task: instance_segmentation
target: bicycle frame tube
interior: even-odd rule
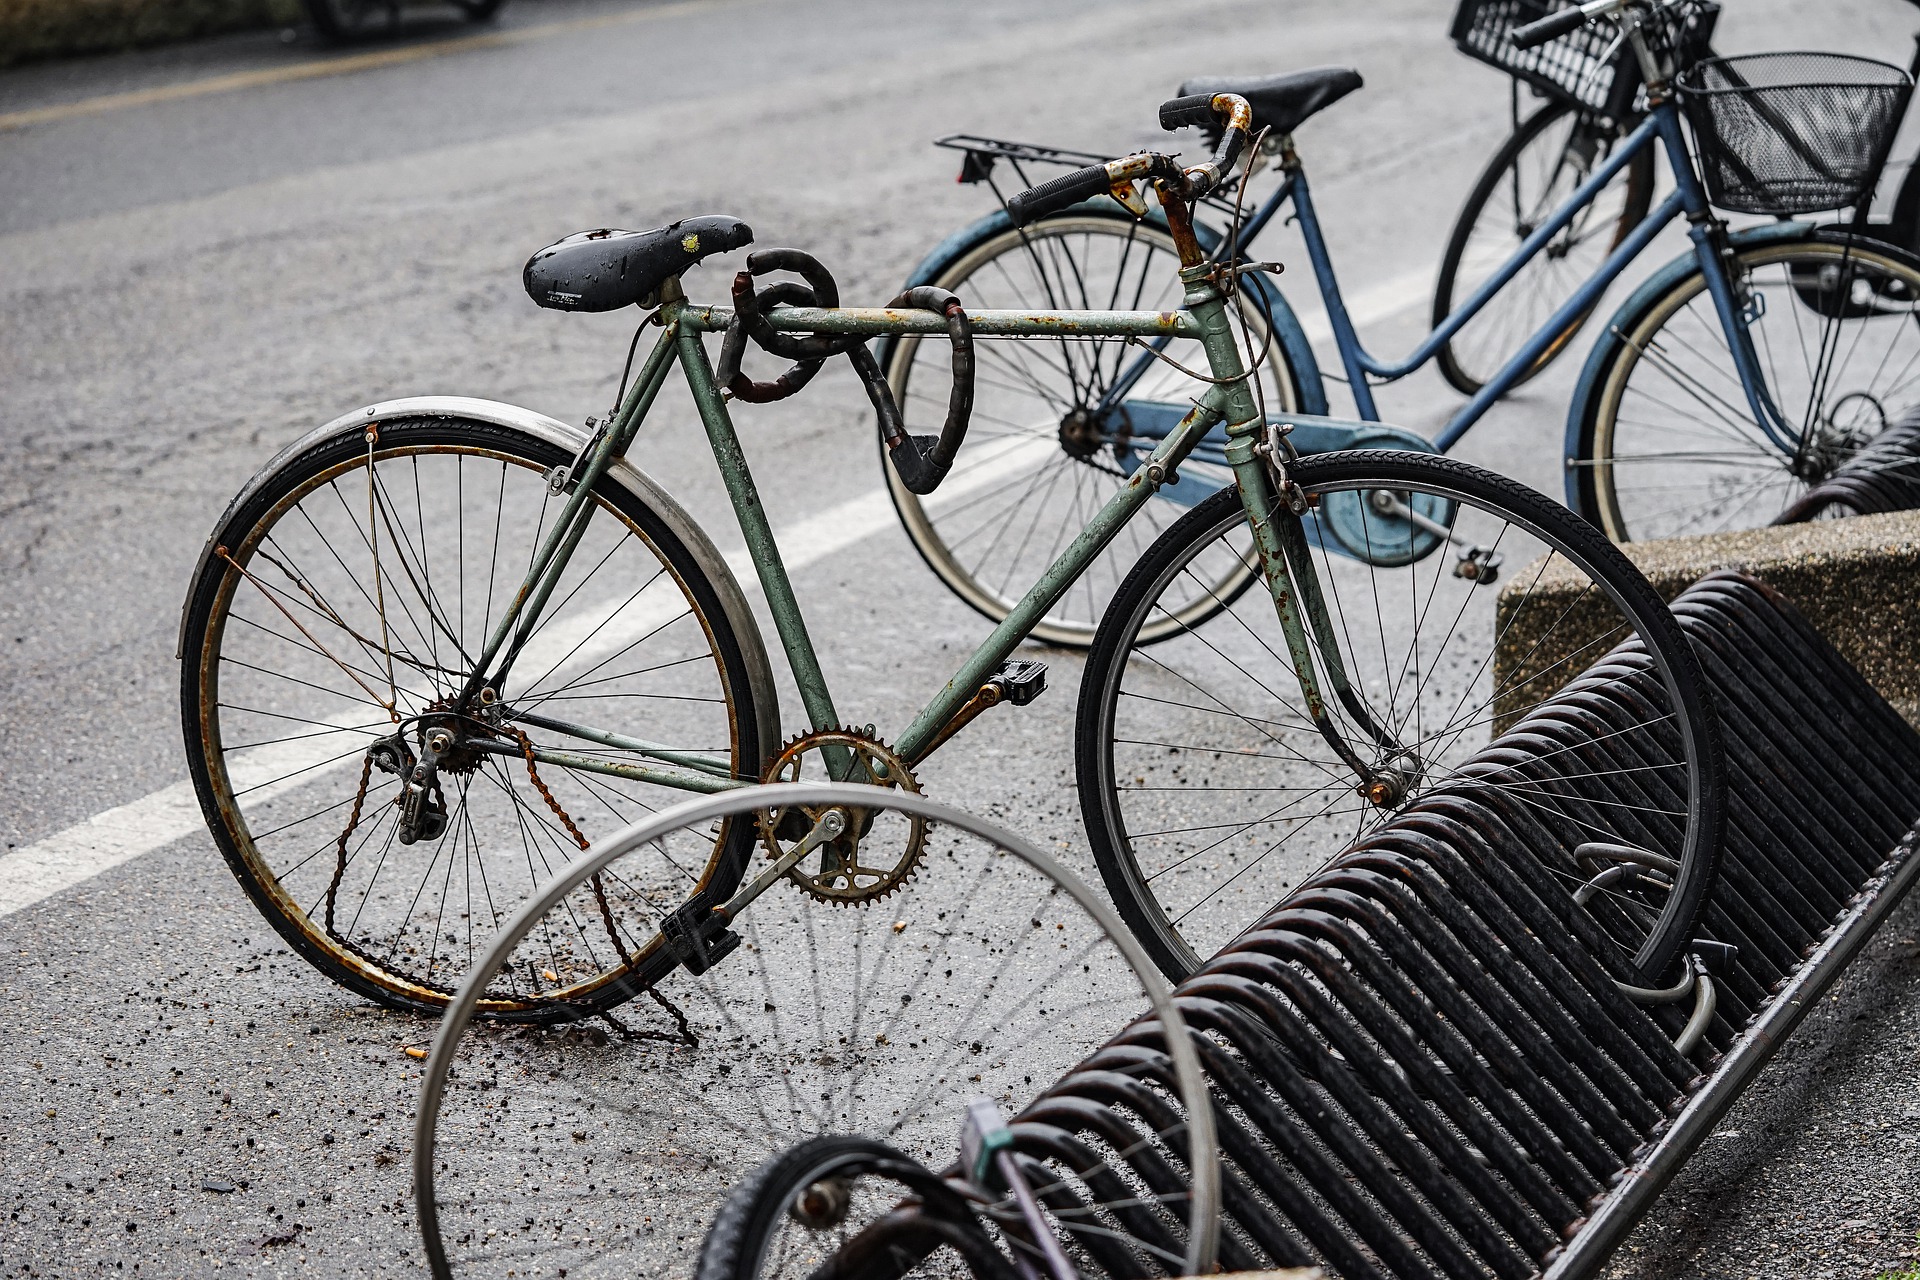
[[[1352,698],[1318,598],[1310,562],[1288,568],[1290,545],[1277,524],[1299,519],[1276,500],[1264,466],[1252,453],[1253,437],[1265,428],[1252,399],[1223,299],[1203,263],[1185,270],[1187,309],[1170,312],[971,312],[975,336],[1192,336],[1201,340],[1217,379],[945,685],[898,738],[894,748],[907,759],[918,759],[1081,573],[1158,488],[1177,481],[1176,470],[1215,425],[1229,420],[1240,456],[1235,468],[1260,541],[1271,593],[1309,706],[1324,708],[1301,602],[1318,636],[1329,680],[1344,703]],[[522,634],[536,624],[540,606],[579,539],[572,531],[585,493],[632,439],[665,378],[668,351],[677,353],[813,728],[824,729],[838,724],[832,697],[738,437],[708,361],[702,334],[726,329],[731,310],[670,302],[660,313],[665,331],[628,399],[592,450],[575,493],[522,584],[518,625]],[[713,791],[738,786],[718,759],[588,725],[540,719],[548,730],[652,756],[660,765],[614,764],[589,755],[535,747],[535,759],[693,791]],[[776,307],[766,317],[776,329],[793,332],[945,334],[944,318],[923,311]],[[503,622],[497,633],[502,640],[515,624]],[[1328,722],[1321,729],[1344,748]]]
[[[1147,462],[1105,505],[893,744],[908,760],[918,757],[1154,491],[1165,482],[1220,416],[1211,392],[1155,450]],[[677,326],[683,368],[705,424],[714,454],[814,729],[838,724],[828,687],[730,417],[712,376],[700,334],[725,330],[734,314],[729,308],[685,306],[668,322]],[[1142,312],[1047,312],[979,311],[968,313],[975,339],[996,337],[1087,336],[1200,336],[1201,322],[1186,311]],[[945,318],[920,310],[776,307],[766,314],[770,325],[783,332],[856,334],[866,336],[906,333],[945,335]]]
[[[487,640],[458,703],[464,707],[488,680],[501,680],[537,624],[540,613],[592,517],[588,496],[614,459],[622,455],[665,380],[673,350],[670,333],[663,331],[622,405],[579,462],[580,470],[566,479],[574,489],[539,548],[523,583]],[[490,670],[493,661],[517,626],[515,645],[498,671]]]
[[[1292,201],[1360,420],[1380,421],[1370,381],[1400,379],[1425,365],[1598,197],[1607,184],[1648,147],[1661,146],[1676,180],[1676,189],[1617,245],[1605,261],[1449,422],[1433,442],[1442,451],[1450,450],[1570,327],[1588,313],[1625,269],[1670,222],[1684,214],[1692,224],[1690,238],[1754,416],[1772,443],[1791,455],[1803,433],[1786,422],[1773,402],[1747,329],[1748,322],[1717,249],[1714,223],[1682,132],[1677,107],[1671,99],[1659,102],[1595,172],[1561,204],[1469,298],[1434,329],[1400,362],[1385,362],[1366,350],[1346,309],[1304,169],[1288,154],[1286,177],[1242,228],[1238,244],[1243,247],[1258,235],[1288,201]],[[1102,399],[1103,409],[1124,400],[1155,357],[1145,351],[1127,367]],[[1214,256],[1232,251],[1223,239]]]
[[[1371,396],[1370,376],[1390,381],[1405,377],[1430,361],[1443,345],[1503,290],[1526,265],[1581,214],[1601,192],[1640,152],[1656,144],[1662,135],[1651,115],[1609,156],[1607,161],[1564,201],[1471,296],[1421,341],[1412,353],[1396,363],[1382,360],[1365,350],[1346,309],[1304,171],[1296,169],[1293,195],[1302,233],[1340,355],[1362,419],[1377,420],[1379,414]],[[1540,354],[1535,350],[1523,361],[1517,355],[1489,382],[1503,394]],[[1582,315],[1612,281],[1605,268],[1574,295],[1581,305],[1570,314]],[[1551,319],[1539,335],[1542,350],[1565,328]]]
[[[1433,441],[1443,453],[1457,443],[1569,327],[1594,306],[1608,287],[1667,225],[1686,211],[1684,193],[1676,189],[1645,217],[1613,251],[1600,267],[1517,351],[1506,364],[1459,410]]]
[[[1384,362],[1365,350],[1348,315],[1303,171],[1295,168],[1290,188],[1309,255],[1360,419],[1379,420],[1368,379],[1396,380],[1419,368],[1514,279],[1521,269],[1576,218],[1639,152],[1658,144],[1664,151],[1677,184],[1675,190],[1640,222],[1598,268],[1451,419],[1433,442],[1440,451],[1449,451],[1534,364],[1565,330],[1588,312],[1626,268],[1669,223],[1683,215],[1692,223],[1689,235],[1754,415],[1772,442],[1791,455],[1800,434],[1785,425],[1767,390],[1742,312],[1716,246],[1715,222],[1696,176],[1675,105],[1669,100],[1656,103],[1619,148],[1458,308],[1425,337],[1412,354],[1398,363]]]
[[[1691,225],[1689,233],[1708,293],[1712,300],[1755,421],[1772,442],[1790,456],[1797,456],[1804,432],[1788,424],[1773,401],[1752,343],[1745,307],[1738,302],[1720,250],[1725,241],[1719,224],[1711,220],[1706,197],[1689,162],[1677,112],[1669,103],[1657,117],[1661,121],[1663,136],[1678,184],[1675,195],[1685,200]]]
[[[1236,243],[1223,236],[1209,256],[1209,261],[1220,261],[1255,239],[1292,195],[1294,175],[1290,172],[1242,227]],[[1151,352],[1142,352],[1118,376],[1103,396],[1097,408],[1103,412],[1124,401],[1155,359]],[[1165,348],[1167,338],[1155,338],[1150,344],[1155,351]]]
[[[1099,553],[1161,485],[1174,481],[1176,468],[1222,416],[1222,388],[1210,387],[1191,411],[1097,513],[900,736],[896,749],[909,760],[919,757],[945,727]]]
[[[697,319],[671,305],[662,321],[677,332],[682,369],[708,435],[711,448],[795,678],[810,722],[815,729],[832,728],[840,723],[775,538],[734,427],[713,376]]]

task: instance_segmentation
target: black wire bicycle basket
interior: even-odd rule
[[[1590,24],[1533,49],[1519,50],[1511,41],[1511,30],[1573,5],[1578,0],[1460,0],[1449,35],[1461,53],[1505,72],[1549,97],[1621,122],[1644,110],[1642,79],[1634,54],[1610,23]],[[1721,6],[1709,0],[1667,5],[1649,15],[1642,29],[1655,54],[1676,53],[1676,64],[1683,68],[1705,56]]]
[[[1868,201],[1911,94],[1913,81],[1902,68],[1869,59],[1832,53],[1782,52],[1710,59],[1690,68],[1680,81],[1680,95],[1694,134],[1710,202],[1729,211],[1778,216],[1835,210]]]

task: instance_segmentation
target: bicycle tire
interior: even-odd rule
[[[785,1218],[810,1226],[794,1209],[797,1198],[832,1178],[844,1183],[834,1191],[852,1201],[851,1181],[872,1178],[890,1182],[921,1201],[916,1217],[935,1216],[931,1234],[956,1247],[976,1280],[1016,1280],[1014,1269],[996,1249],[960,1198],[932,1172],[886,1143],[857,1135],[826,1134],[802,1141],[763,1163],[727,1197],[702,1243],[694,1280],[760,1280],[768,1274],[767,1255]],[[925,1259],[928,1239],[902,1242],[901,1271]],[[822,1231],[842,1226],[852,1211],[852,1204],[834,1205],[840,1217],[815,1229]],[[902,1224],[902,1234],[913,1234],[915,1224]]]
[[[439,925],[422,935],[414,907],[438,901],[434,919],[444,925],[448,908],[466,907],[465,919],[481,929],[479,941],[535,887],[545,865],[576,852],[548,808],[557,802],[539,798],[557,793],[560,805],[581,805],[589,795],[617,816],[624,805],[644,803],[608,785],[570,784],[569,770],[551,765],[541,780],[528,773],[524,797],[520,780],[503,765],[497,775],[486,758],[476,758],[470,774],[447,773],[443,790],[456,793],[442,832],[393,854],[396,832],[387,827],[385,850],[367,880],[353,920],[335,927],[320,909],[322,902],[337,903],[343,885],[353,890],[341,872],[320,892],[309,864],[294,863],[300,846],[290,848],[285,832],[310,819],[301,817],[291,828],[254,822],[238,796],[269,796],[254,803],[258,813],[282,802],[251,781],[253,752],[274,751],[275,743],[240,745],[254,726],[294,719],[305,720],[313,755],[342,744],[336,735],[348,734],[349,757],[370,733],[337,725],[323,709],[367,703],[351,670],[335,680],[346,694],[327,686],[318,657],[328,646],[359,645],[374,628],[346,626],[356,616],[343,586],[339,603],[326,588],[327,581],[359,585],[343,560],[335,576],[316,547],[312,564],[297,558],[274,536],[303,537],[297,515],[313,528],[316,543],[326,545],[315,516],[307,500],[365,465],[371,448],[360,429],[334,434],[273,465],[222,518],[209,546],[232,551],[209,556],[189,590],[182,632],[182,720],[190,771],[200,804],[215,841],[249,898],[295,953],[340,985],[379,1003],[416,1012],[438,1012],[452,996],[459,968],[437,983],[444,931]],[[711,691],[696,673],[686,676],[688,691],[724,699],[727,745],[736,773],[758,778],[762,745],[749,658],[699,558],[639,492],[605,476],[593,495],[619,528],[601,564],[654,564],[668,609],[677,598],[687,611],[661,626],[652,643],[696,650],[704,645],[714,668]],[[458,495],[450,500],[464,538],[468,508],[486,511],[487,493],[467,490],[471,459],[499,464],[499,528],[503,525],[510,477],[516,501],[536,487],[550,498],[547,474],[574,459],[563,446],[496,423],[447,417],[395,418],[379,423],[374,466],[414,469],[414,507],[396,522],[401,528],[417,522],[424,563],[408,567],[432,586],[437,557],[425,557],[430,510],[444,551],[449,499],[458,476]],[[528,1021],[548,1021],[579,1016],[574,1006],[605,1009],[632,997],[658,977],[659,957],[635,956],[631,965],[608,958],[591,973],[560,975],[561,963],[551,966],[552,989],[485,1001],[484,1015]],[[277,640],[259,638],[264,625],[235,603],[253,589],[266,598],[269,579],[253,580],[232,565],[260,566],[272,554],[293,567],[313,608],[298,612],[308,645],[291,641],[292,627]],[[685,849],[686,867],[699,869],[675,894],[667,881],[652,891],[681,899],[698,892],[729,893],[747,864],[755,834],[751,822],[733,824],[705,851]],[[417,849],[432,855],[413,901],[393,929],[394,944],[378,956],[377,939],[355,936],[356,924],[369,909],[381,919],[377,884],[390,856],[398,867]],[[289,807],[303,794],[321,790],[337,801],[334,774],[351,773],[350,760],[310,762],[303,757],[293,761],[307,781],[287,792]],[[597,565],[564,600],[557,591],[543,623],[585,616],[593,596],[588,584]],[[369,844],[387,821],[386,789],[397,783],[365,765],[366,780],[381,778],[379,795],[364,805]],[[618,672],[596,687],[606,705],[628,707],[648,701]],[[243,716],[221,695],[227,682],[273,700],[270,704]],[[516,826],[523,844],[515,857],[502,860],[481,847],[483,831],[510,841]],[[505,792],[507,799],[471,798],[488,777]],[[488,827],[488,804],[507,805],[500,827]],[[404,934],[414,955],[426,947],[425,960],[409,964],[398,941]],[[437,891],[428,883],[445,853],[445,886]],[[622,607],[606,615],[602,627],[638,616]],[[322,606],[333,609],[342,626],[330,631],[320,619]],[[424,701],[432,679],[417,695],[396,689],[394,700]],[[416,476],[423,458],[430,473],[423,500]],[[621,911],[641,909],[633,897],[614,893]],[[470,602],[462,595],[457,621],[464,634]],[[394,511],[408,500],[404,492],[383,502],[383,510]],[[488,553],[490,565],[502,555],[498,531]],[[472,929],[464,929],[468,959],[470,964],[476,939]],[[276,607],[254,609],[271,624],[279,615]],[[330,806],[336,827],[346,800]],[[462,875],[453,875],[456,849],[462,853]],[[389,643],[388,654],[403,652],[406,640]],[[702,724],[710,728],[720,717],[702,712]],[[452,612],[450,600],[438,600],[443,618]],[[679,625],[682,617],[696,621],[699,631]],[[458,936],[445,954],[451,967]],[[645,636],[616,656],[648,642]],[[588,830],[596,824],[579,808]],[[400,628],[399,607],[395,607],[394,631]],[[564,696],[567,685],[555,685],[556,696]],[[335,828],[319,823],[330,839]],[[465,558],[459,580],[465,591]],[[526,686],[537,689],[544,674]],[[363,786],[362,799],[376,794]],[[444,481],[436,495],[433,479]],[[596,911],[614,910],[595,902]]]
[[[1136,669],[1129,661],[1140,620],[1167,582],[1216,542],[1244,536],[1245,516],[1237,491],[1228,489],[1189,513],[1137,564],[1103,621],[1083,677],[1076,723],[1076,767],[1084,819],[1101,876],[1123,917],[1172,979],[1190,974],[1213,950],[1256,922],[1291,888],[1422,796],[1447,786],[1519,793],[1521,802],[1541,808],[1553,795],[1514,770],[1510,783],[1487,782],[1477,753],[1531,707],[1514,705],[1521,690],[1544,701],[1551,682],[1493,685],[1487,658],[1447,657],[1454,633],[1502,637],[1535,597],[1514,598],[1523,569],[1503,589],[1497,630],[1492,598],[1468,616],[1477,586],[1468,582],[1441,645],[1420,648],[1421,627],[1448,621],[1437,562],[1425,605],[1418,608],[1419,558],[1404,563],[1410,592],[1373,603],[1383,678],[1376,681],[1363,611],[1365,583],[1395,582],[1401,569],[1382,553],[1383,570],[1348,552],[1309,553],[1338,614],[1343,658],[1377,722],[1414,732],[1410,784],[1386,810],[1360,803],[1320,824],[1318,839],[1271,856],[1354,788],[1302,715],[1287,708],[1298,687],[1281,643],[1255,628],[1274,629],[1272,605],[1260,591],[1195,637],[1158,644]],[[1596,656],[1626,627],[1641,640],[1678,733],[1676,758],[1641,780],[1685,809],[1663,811],[1661,850],[1680,867],[1654,921],[1632,923],[1618,950],[1628,971],[1648,976],[1665,971],[1686,944],[1715,872],[1724,788],[1716,727],[1696,658],[1658,595],[1618,549],[1562,507],[1517,483],[1452,459],[1381,450],[1314,455],[1289,466],[1289,476],[1317,503],[1318,528],[1337,531],[1336,502],[1389,490],[1459,532],[1503,520],[1499,537],[1558,552],[1611,602],[1614,624],[1568,652]],[[1529,654],[1574,640],[1554,622]],[[1387,617],[1412,619],[1409,642],[1388,638]],[[1339,575],[1359,578],[1355,604],[1343,604]],[[1263,676],[1242,662],[1248,654],[1275,673]],[[1333,797],[1318,816],[1309,813],[1323,793]],[[1421,683],[1407,689],[1408,669],[1421,672]],[[1397,668],[1390,647],[1415,664]],[[1421,717],[1423,704],[1448,715]]]
[[[1036,426],[1006,417],[1018,388],[994,387],[996,368],[985,363],[975,409],[976,428],[941,492],[922,499],[904,486],[881,450],[881,465],[895,510],[920,557],[945,585],[973,609],[997,623],[1005,616],[1097,506],[1126,480],[1126,473],[1106,457],[1102,427],[1081,424],[1086,439],[1070,439],[1066,423],[1098,387],[1057,386],[1067,358],[1030,362],[1009,374],[1027,344],[994,344],[1003,385],[1011,377],[1062,412]],[[1084,205],[1023,228],[1006,227],[967,247],[930,277],[928,283],[957,292],[969,306],[1165,309],[1178,306],[1177,255],[1167,230],[1152,221]],[[1157,493],[1032,630],[1032,639],[1076,649],[1090,644],[1101,611],[1128,566],[1154,536],[1192,502],[1229,476],[1225,468],[1195,461],[1183,466],[1184,484]],[[916,359],[947,358],[935,348],[901,337],[886,352],[886,373],[909,430],[929,430],[935,399],[944,414],[945,384],[934,392],[917,391],[916,377],[940,376],[931,368],[916,373]],[[1263,307],[1248,302],[1242,311],[1267,327],[1270,409],[1300,410],[1298,377]],[[1113,288],[1093,278],[1108,265],[1098,241],[1113,240],[1122,246],[1113,252]],[[1137,270],[1145,287],[1165,293],[1132,297],[1119,287]],[[1195,342],[1178,343],[1188,367],[1205,365]],[[1146,281],[1149,264],[1164,260],[1166,270]],[[1182,401],[1190,396],[1172,390],[1155,400]],[[1005,296],[981,294],[988,285],[1009,291]],[[1145,246],[1135,267],[1134,246]]]
[[[1801,237],[1735,247],[1733,260],[1754,313],[1748,325],[1774,400],[1788,418],[1814,427],[1813,449],[1796,471],[1796,462],[1756,424],[1730,359],[1704,276],[1695,265],[1662,289],[1629,300],[1591,356],[1581,384],[1590,390],[1570,410],[1575,436],[1568,451],[1568,504],[1617,542],[1750,528],[1770,524],[1811,485],[1832,474],[1880,431],[1902,419],[1917,402],[1904,372],[1920,355],[1920,258],[1881,241],[1851,236],[1841,229],[1810,229]],[[1860,297],[1841,303],[1822,291],[1839,287],[1837,272]],[[1821,362],[1828,352],[1843,359],[1831,368]]]
[[[1514,191],[1516,206],[1524,197],[1519,185],[1523,159],[1541,138],[1577,112],[1574,104],[1564,100],[1551,101],[1526,118],[1499,148],[1478,177],[1450,233],[1436,284],[1430,321],[1437,327],[1474,291],[1486,271],[1466,283],[1460,278],[1476,231],[1491,204],[1509,187]],[[1500,333],[1506,354],[1467,353],[1468,335],[1486,335],[1486,326],[1500,308],[1501,296],[1489,300],[1482,312],[1439,349],[1436,357],[1440,372],[1451,387],[1469,396],[1477,393],[1519,345],[1585,280],[1550,282],[1561,287],[1540,295],[1544,303],[1527,311],[1520,325],[1508,324]],[[1606,250],[1616,247],[1647,214],[1651,206],[1655,174],[1654,151],[1645,148],[1596,198],[1596,203],[1607,200],[1624,178],[1620,207]],[[1537,375],[1565,351],[1591,314],[1591,307],[1561,333],[1536,362],[1513,384],[1515,388]],[[1555,261],[1567,234],[1562,232],[1501,291],[1525,288],[1528,276]],[[1531,228],[1520,221],[1503,250],[1516,250]],[[1590,117],[1581,115],[1560,148],[1563,155]],[[1567,195],[1585,179],[1585,168],[1565,188]],[[1596,145],[1611,147],[1612,138]]]

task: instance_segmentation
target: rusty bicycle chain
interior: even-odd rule
[[[626,1039],[656,1039],[685,1043],[696,1049],[700,1043],[684,1013],[652,985],[643,989],[676,1022],[677,1034],[630,1028],[610,1012],[562,997],[535,994],[518,997],[521,1002],[531,1007],[564,1010],[575,1018],[599,1018]],[[325,931],[337,944],[368,962],[378,964],[378,959],[336,930],[335,906],[348,861],[347,844],[360,822],[371,779],[372,757],[365,759],[346,825],[336,841],[336,867],[325,897]],[[591,845],[539,775],[528,734],[514,726],[504,726],[504,731],[518,742],[533,785],[582,850]],[[632,968],[632,958],[621,938],[600,876],[594,875],[592,882],[602,921],[624,967]],[[410,980],[439,994],[454,995],[454,990],[417,977]]]
[[[337,893],[343,879],[347,861],[347,844],[361,817],[363,803],[369,786],[372,767],[372,756],[370,752],[364,757],[362,771],[347,823],[336,843],[336,867],[325,897],[325,930],[332,938],[344,942],[335,929],[335,908]]]
[[[580,849],[584,851],[590,847],[590,843],[561,805],[538,773],[531,740],[524,730],[512,725],[502,725],[503,731],[516,740],[519,745],[531,782]],[[596,872],[591,881],[603,924],[612,944],[624,965],[631,967],[631,958],[617,929],[600,875]]]
[[[581,849],[589,848],[590,844],[538,774],[530,736],[516,726],[507,724],[500,728],[518,742],[531,782]],[[590,879],[604,928],[624,967],[632,968],[632,959],[619,932],[600,874],[596,873]],[[643,989],[649,997],[676,1021],[680,1038],[692,1047],[699,1047],[685,1014],[652,984]],[[657,1033],[630,1031],[612,1018],[606,1019],[628,1037],[673,1039]]]

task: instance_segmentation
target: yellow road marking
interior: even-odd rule
[[[0,132],[75,118],[296,81],[350,74],[415,62],[464,51],[512,46],[552,36],[652,20],[714,6],[715,0],[683,0],[679,3],[650,6],[625,12],[445,40],[254,71],[236,73],[147,89],[102,95],[70,103],[0,114]]]

